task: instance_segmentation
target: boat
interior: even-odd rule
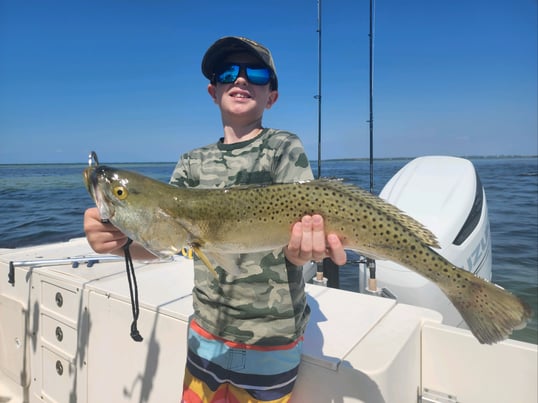
[[[0,403],[68,402],[179,402],[186,354],[187,325],[192,313],[193,262],[187,251],[170,261],[135,262],[139,305],[137,324],[142,340],[136,343],[131,337],[133,311],[124,259],[116,256],[100,255],[93,252],[83,237],[66,242],[0,250]],[[314,403],[339,402],[537,402],[538,350],[537,345],[509,339],[494,345],[482,345],[447,312],[430,285],[388,262],[378,261],[376,273],[377,289],[358,293],[331,288],[310,282],[306,288],[312,315],[305,334],[303,355],[293,401]],[[487,272],[491,256],[486,199],[472,164],[460,158],[432,156],[414,159],[388,182],[382,194],[419,219],[427,220],[443,246],[442,251],[474,272]],[[417,211],[408,211],[413,199],[422,201]],[[403,278],[410,292],[398,287]],[[317,274],[312,264],[304,273]],[[421,295],[420,301],[409,299],[409,295]],[[450,199],[456,193],[457,203]]]
[[[95,254],[83,237],[66,242],[0,250],[0,403],[130,403],[139,402],[164,403],[180,401],[186,353],[187,328],[192,312],[193,262],[189,250],[170,261],[134,262],[138,291],[133,297],[130,274],[122,257]],[[305,333],[303,354],[292,402],[297,403],[361,402],[374,403],[538,402],[538,345],[509,339],[493,345],[481,345],[465,326],[460,314],[434,284],[393,262],[359,258],[359,293],[333,288],[317,264],[311,263],[304,266],[307,296],[311,317]],[[402,168],[384,187],[380,196],[430,228],[442,246],[440,253],[454,263],[486,279],[491,280],[491,245],[485,193],[471,161],[442,155],[416,158]],[[372,0],[370,6],[370,166],[373,167],[373,149]],[[318,143],[321,143],[321,68],[320,64],[318,99]],[[321,0],[318,0],[318,57],[321,61]],[[321,153],[318,148],[318,178],[320,174]],[[373,169],[370,173],[370,192],[373,187]]]

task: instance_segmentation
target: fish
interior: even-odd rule
[[[336,233],[346,249],[355,251],[369,258],[391,260],[412,270],[432,281],[440,288],[460,313],[475,337],[481,344],[492,344],[506,339],[514,329],[524,328],[532,315],[532,309],[519,298],[501,287],[454,265],[438,253],[439,245],[434,234],[423,225],[391,204],[357,186],[336,180],[322,179],[301,182],[266,185],[253,185],[214,189],[180,188],[131,171],[118,169],[104,165],[89,166],[84,172],[84,180],[88,191],[95,202],[102,219],[108,220],[126,235],[159,257],[169,257],[178,253],[188,245],[211,271],[218,265],[233,275],[238,254],[272,250],[284,247],[289,241],[292,226],[305,215],[320,214],[324,219],[326,233]]]

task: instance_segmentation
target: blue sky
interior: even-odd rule
[[[183,152],[216,141],[222,133],[219,111],[206,93],[207,81],[200,72],[200,61],[209,44],[223,35],[245,35],[261,42],[272,50],[279,78],[280,99],[264,117],[264,126],[286,129],[300,135],[311,160],[317,157],[317,26],[317,1],[286,0],[214,2],[206,1],[28,1],[0,0],[0,163],[85,162],[89,151],[96,150],[102,162],[176,161]],[[436,0],[376,1],[374,119],[375,123],[375,157],[410,157],[433,154],[456,155],[538,155],[537,110],[537,2],[533,0]],[[368,157],[368,0],[324,0],[322,19],[322,106],[323,159]]]

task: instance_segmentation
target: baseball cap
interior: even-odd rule
[[[251,54],[257,58],[267,67],[272,71],[274,77],[272,81],[272,89],[276,90],[278,87],[278,83],[276,74],[276,70],[272,56],[269,50],[262,45],[250,39],[244,37],[228,36],[219,39],[208,48],[203,58],[201,68],[205,77],[212,80],[215,69],[223,58],[231,53],[246,52]]]

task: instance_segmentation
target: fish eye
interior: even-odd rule
[[[113,190],[114,195],[120,200],[124,200],[128,195],[128,192],[126,188],[122,186],[115,186]]]

